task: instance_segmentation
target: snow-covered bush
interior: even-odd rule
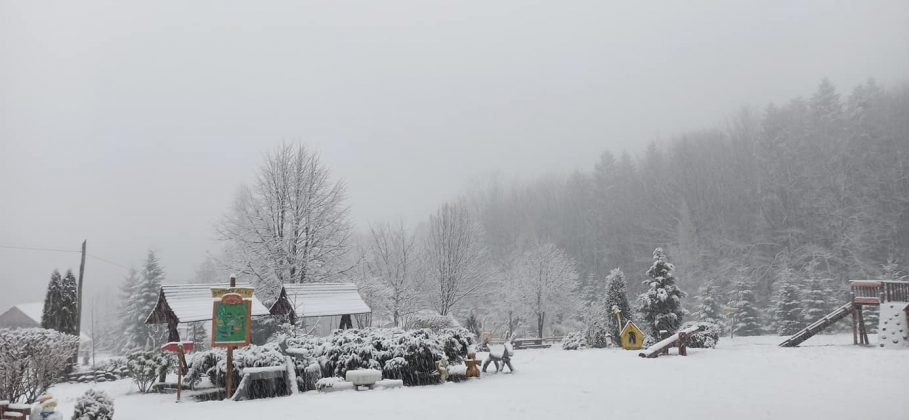
[[[321,378],[322,380],[321,367],[318,363],[313,363],[303,368],[303,375],[298,377],[298,386],[300,391],[308,391],[316,389],[316,385]]]
[[[447,328],[439,331],[438,336],[442,343],[444,352],[450,364],[451,363],[462,363],[466,358],[470,348],[476,344],[476,337],[472,332],[465,328],[459,327],[454,328]]]
[[[226,355],[223,349],[211,349],[204,351],[197,351],[190,354],[187,361],[188,369],[185,378],[186,382],[192,386],[198,385],[204,375],[211,379],[212,384],[217,383],[215,377],[218,373],[213,369],[217,365],[219,360],[225,358]]]
[[[164,377],[170,371],[174,365],[172,354],[159,350],[141,351],[131,353],[127,357],[127,368],[128,376],[133,379],[140,392],[147,393],[158,378]]]
[[[225,349],[216,349],[193,353],[188,362],[187,382],[193,385],[197,384],[203,376],[207,376],[212,384],[216,386],[225,386],[227,366]],[[276,344],[272,343],[261,346],[253,345],[242,347],[234,351],[233,364],[233,383],[238,384],[243,369],[254,367],[265,367],[284,366],[286,362],[285,356]],[[305,366],[299,366],[296,373],[300,376]]]
[[[579,331],[569,333],[569,334],[562,339],[561,345],[563,350],[578,350],[583,349],[587,347],[587,343],[586,339],[585,334]]]
[[[408,369],[408,364],[406,360],[402,357],[396,357],[391,359],[386,362],[383,368],[383,377],[387,379],[402,379],[406,373]]]
[[[602,302],[593,304],[588,307],[587,314],[585,321],[586,326],[585,337],[587,342],[591,347],[598,348],[604,348],[610,346],[611,342],[609,318],[609,311],[605,310],[605,305]]]
[[[113,401],[107,394],[102,391],[97,391],[90,389],[78,399],[74,409],[72,420],[112,420],[114,415],[114,405]]]
[[[331,335],[326,337],[298,336],[284,336],[281,348],[294,358],[299,376],[304,376],[306,367],[318,362],[322,377],[344,377],[348,370],[365,369],[381,370],[386,378],[403,380],[406,385],[419,385],[439,382],[435,362],[446,359],[451,363],[458,363],[464,359],[475,340],[473,334],[463,328],[442,329],[438,334],[427,329],[409,330],[376,328],[372,329],[359,329],[337,330]],[[304,381],[301,390],[308,388]]]
[[[61,333],[56,331],[38,328],[28,329],[0,329],[0,400],[31,403],[52,385],[63,380],[71,365],[71,361],[78,348],[78,337]]]
[[[689,321],[682,325],[681,329],[685,329],[694,326],[700,326],[701,330],[689,336],[687,340],[687,346],[693,348],[715,348],[718,343],[722,330],[718,324],[704,321]]]
[[[117,374],[125,374],[127,367],[127,359],[124,357],[111,357],[111,358],[101,362],[97,365],[96,370],[100,370]]]

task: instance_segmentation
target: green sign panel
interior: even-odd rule
[[[248,319],[248,302],[236,304],[217,303],[216,309],[213,342],[220,344],[228,344],[232,343],[245,344],[247,339]]]

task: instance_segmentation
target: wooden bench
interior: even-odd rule
[[[515,350],[522,349],[543,348],[547,348],[551,347],[551,344],[546,344],[542,338],[521,338],[519,339],[515,339],[512,341]]]
[[[1,418],[5,420],[22,420],[27,419],[31,411],[31,407],[26,404],[10,404],[2,409],[3,413]]]

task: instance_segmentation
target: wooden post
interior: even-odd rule
[[[858,320],[856,311],[861,309],[860,305],[853,310],[852,315],[852,326],[854,345],[858,345],[858,332],[857,328]]]
[[[226,399],[230,399],[232,396],[232,383],[233,361],[233,354],[234,346],[227,347],[227,366],[226,389]],[[230,284],[229,282],[231,288],[236,287],[236,277],[233,273],[230,276]]]
[[[863,305],[858,306],[859,334],[860,344],[869,344],[869,342],[863,316]]]
[[[180,401],[183,381],[183,376],[186,369],[186,363],[184,347],[183,343],[179,342],[177,346],[178,362],[178,374],[177,391],[176,398],[178,403]]]
[[[227,348],[226,376],[225,380],[226,386],[226,395],[225,399],[230,400],[232,396],[232,383],[233,361],[233,351],[234,347],[232,346]]]

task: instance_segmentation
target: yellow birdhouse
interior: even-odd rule
[[[620,334],[620,342],[623,349],[630,350],[640,350],[643,346],[644,333],[630,320],[625,322]],[[622,319],[621,311],[617,306],[613,306],[612,310],[616,317],[619,325],[622,325]]]
[[[644,334],[632,321],[627,321],[620,334],[620,342],[623,349],[628,350],[637,350],[642,349]]]

